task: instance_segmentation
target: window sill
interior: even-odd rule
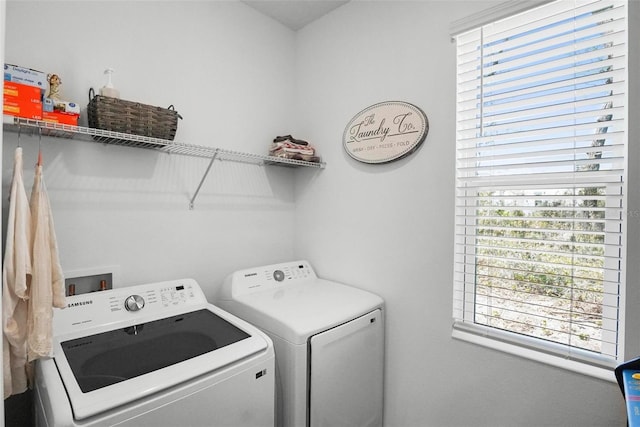
[[[453,338],[521,357],[538,362],[592,377],[607,381],[612,382],[617,384],[613,368],[607,368],[591,365],[587,363],[548,353],[534,349],[525,347],[498,339],[496,339],[463,330],[453,328],[452,335]]]

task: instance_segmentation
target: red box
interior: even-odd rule
[[[39,88],[31,86],[13,82],[4,81],[3,100],[3,114],[38,120],[42,120],[42,95]]]
[[[76,126],[78,125],[79,114],[68,113],[54,112],[44,112],[43,110],[42,117],[43,121],[54,123],[64,124]]]

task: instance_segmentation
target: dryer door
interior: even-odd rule
[[[309,387],[308,426],[313,427],[349,426],[366,427],[382,426],[383,393],[384,339],[384,329],[381,309],[377,310],[329,330],[313,336],[309,340]]]

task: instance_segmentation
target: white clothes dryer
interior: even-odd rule
[[[384,333],[383,300],[375,294],[336,282],[320,279],[306,260],[246,269],[235,272],[226,278],[214,303],[261,329],[273,339],[276,356],[276,415],[277,425],[283,427],[350,427],[373,427],[382,425],[383,407]]]
[[[67,297],[67,308],[54,310],[53,328],[54,334],[53,357],[39,360],[37,364],[34,397],[37,426],[63,427],[68,426],[237,426],[273,427],[275,420],[275,357],[271,340],[254,326],[208,303],[198,284],[192,278],[122,288]]]

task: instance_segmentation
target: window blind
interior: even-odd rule
[[[458,35],[467,31],[498,20],[515,15],[524,11],[532,9],[540,5],[550,2],[554,0],[509,0],[494,6],[480,12],[452,22],[449,27],[449,33],[453,39]]]
[[[621,300],[624,283],[623,258],[625,193],[626,113],[626,6],[624,1],[593,0],[589,1],[556,1],[457,35],[457,112],[456,217],[453,327],[600,365],[613,366],[620,350]]]

